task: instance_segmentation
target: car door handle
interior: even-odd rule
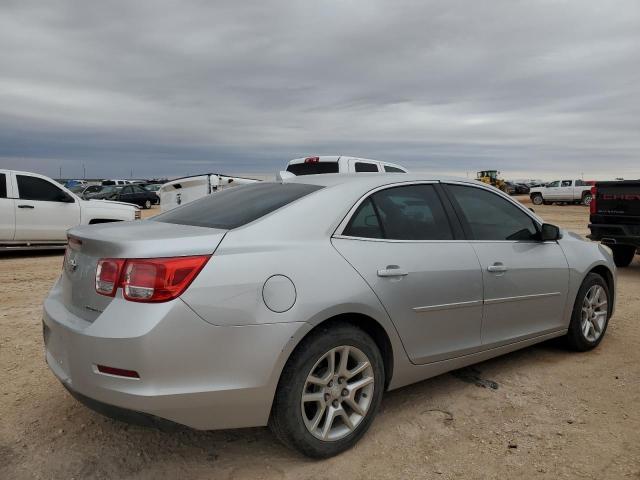
[[[506,266],[499,262],[497,262],[492,265],[488,266],[487,270],[490,272],[497,273],[503,273],[507,271],[508,269]]]
[[[18,205],[18,208],[23,208],[32,209],[36,208],[32,205],[28,205],[22,204],[23,205]]]
[[[404,276],[408,275],[408,271],[405,270],[396,265],[388,265],[386,268],[377,270],[377,275],[380,277],[397,277]]]

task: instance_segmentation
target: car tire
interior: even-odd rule
[[[586,351],[595,348],[604,337],[612,309],[611,296],[607,283],[602,276],[594,273],[589,273],[584,280],[578,292],[573,309],[570,323],[566,338],[569,348],[576,351]]]
[[[313,458],[328,458],[351,448],[367,431],[379,408],[385,384],[385,371],[381,353],[373,339],[361,329],[348,324],[336,324],[325,327],[321,327],[303,340],[290,357],[281,375],[275,396],[268,427],[283,444]],[[347,356],[347,369],[343,368],[341,360],[345,352],[349,349]],[[348,372],[363,369],[349,378]],[[329,368],[332,355],[334,368]]]
[[[544,202],[543,198],[541,194],[535,194],[531,196],[531,200],[534,205],[542,205]]]
[[[636,247],[628,245],[610,245],[613,255],[614,262],[617,267],[627,267],[632,262],[636,252]]]
[[[146,209],[150,209],[152,204],[150,200],[146,200],[144,203],[144,208]]]
[[[589,192],[583,195],[581,203],[586,206],[589,206],[592,200],[592,194]]]

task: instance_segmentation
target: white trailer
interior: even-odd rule
[[[160,198],[160,204],[162,212],[170,210],[208,195],[231,187],[253,183],[260,181],[256,179],[229,176],[212,173],[179,178],[163,184],[157,192]]]

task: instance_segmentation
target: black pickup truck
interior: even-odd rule
[[[636,252],[640,247],[640,180],[628,180],[624,181],[618,181],[598,182],[592,189],[592,201],[590,205],[590,222],[589,227],[591,231],[589,238],[600,242],[610,247],[613,251],[615,264],[619,267],[626,267],[632,262]]]

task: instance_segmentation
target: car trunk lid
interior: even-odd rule
[[[155,258],[212,254],[228,230],[146,221],[123,222],[77,227],[69,231],[69,245],[66,252],[61,280],[64,306],[75,315],[91,323],[105,310],[113,298],[97,293],[95,289],[95,278],[97,263],[102,258]],[[121,296],[120,291],[115,296]]]

